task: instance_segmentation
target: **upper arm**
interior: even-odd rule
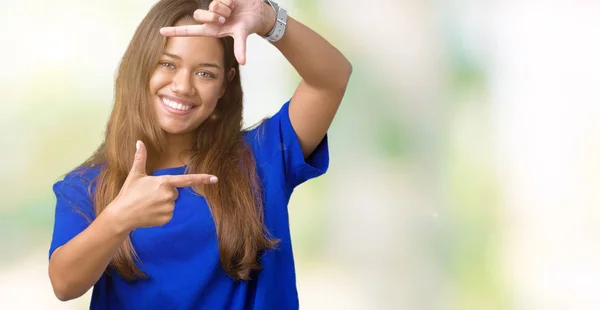
[[[297,186],[308,180],[319,176],[327,172],[329,161],[327,137],[323,138],[312,152],[308,158],[304,156],[298,137],[292,125],[290,118],[290,101],[287,101],[276,114],[262,122],[259,126],[251,130],[246,133],[246,141],[252,149],[257,165],[269,181],[280,180],[285,186],[285,188],[291,191]]]
[[[332,122],[344,95],[346,89],[347,81],[342,81],[339,87],[335,88],[320,88],[310,85],[304,81],[301,81],[292,98],[290,104],[290,119],[299,141],[305,158],[309,157],[324,138]]]
[[[92,220],[95,218],[93,204],[89,191],[88,182],[84,181],[83,177],[77,173],[72,173],[64,178],[65,179],[54,184],[53,189],[56,199],[53,234],[49,254],[50,258],[53,252],[60,247],[65,244],[88,227]]]

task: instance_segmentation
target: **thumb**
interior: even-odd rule
[[[243,31],[233,35],[234,41],[234,53],[237,60],[240,65],[245,65],[246,63],[246,44],[248,35],[247,33]]]
[[[145,175],[146,173],[146,162],[147,152],[144,144],[142,141],[138,140],[137,142],[136,140],[136,151],[135,155],[130,174],[132,173],[136,173],[141,175]]]

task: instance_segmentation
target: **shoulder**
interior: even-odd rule
[[[273,148],[273,147],[277,148],[281,144],[282,136],[286,134],[286,124],[292,125],[289,121],[289,101],[286,101],[276,113],[268,117],[263,118],[262,120],[251,126],[244,131],[245,140],[251,147],[255,153],[259,153]]]
[[[94,165],[92,166],[80,166],[69,172],[60,180],[54,183],[53,189],[57,194],[62,193],[66,193],[75,191],[80,194],[84,192],[89,195],[97,177],[99,175],[101,168],[99,165]]]

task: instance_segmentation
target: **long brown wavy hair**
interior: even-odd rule
[[[261,268],[258,260],[261,252],[275,246],[278,241],[270,238],[264,224],[260,184],[255,167],[255,161],[251,150],[244,140],[242,125],[242,102],[243,96],[239,72],[239,65],[234,56],[232,37],[219,38],[224,50],[225,74],[233,67],[236,73],[231,80],[224,79],[226,91],[217,104],[213,115],[198,127],[196,144],[192,147],[188,173],[206,173],[218,176],[220,181],[216,185],[198,186],[193,188],[205,197],[210,207],[217,229],[221,265],[232,278],[240,280],[250,279],[250,273]],[[106,128],[104,141],[90,158],[80,166],[87,167],[98,165],[101,169],[96,180],[96,187],[93,198],[96,217],[116,198],[131,168],[134,156],[136,139],[144,141],[148,152],[147,172],[152,172],[156,164],[150,160],[158,158],[168,147],[165,134],[159,126],[151,105],[149,82],[166,44],[166,38],[158,33],[161,27],[174,25],[183,18],[191,18],[197,8],[207,9],[211,0],[162,0],[154,5],[138,27],[121,61],[116,78],[114,105]],[[147,277],[136,264],[137,257],[129,236],[109,264],[109,268],[114,268],[124,279],[131,280]]]

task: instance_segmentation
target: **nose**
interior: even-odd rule
[[[188,70],[178,70],[173,79],[171,83],[171,90],[175,93],[182,96],[187,96],[187,97],[195,95],[195,89],[191,82],[191,78],[190,74]]]

